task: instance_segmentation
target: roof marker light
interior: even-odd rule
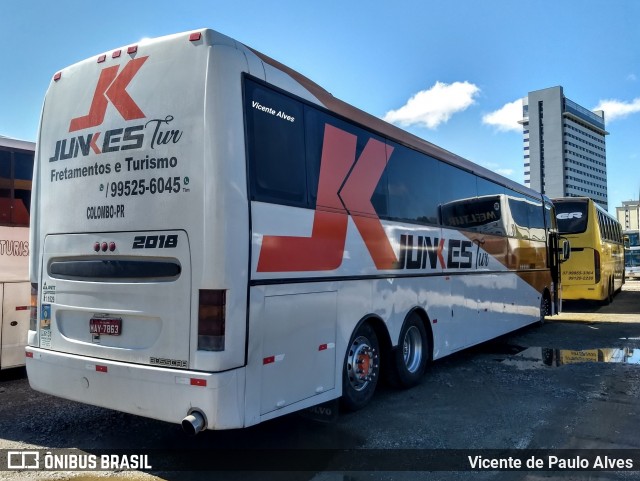
[[[192,42],[201,40],[202,35],[201,32],[195,32],[190,34],[189,39]]]
[[[135,45],[127,48],[127,54],[133,54],[137,52],[138,47],[139,46]]]
[[[97,63],[102,63],[106,61],[106,55],[104,54],[102,55],[100,55],[97,60]]]
[[[61,72],[57,72],[54,76],[53,79],[54,81],[58,81],[61,77]]]
[[[112,53],[112,58],[119,58],[121,55],[121,50],[117,50]]]

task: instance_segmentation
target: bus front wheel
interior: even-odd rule
[[[380,372],[379,343],[375,332],[371,326],[365,322],[356,329],[351,337],[345,358],[343,370],[343,391],[341,403],[344,408],[350,411],[354,411],[362,408],[371,400],[376,388]]]

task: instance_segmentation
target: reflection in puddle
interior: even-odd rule
[[[580,351],[534,347],[530,347],[502,361],[505,364],[514,366],[520,369],[529,369],[555,367],[567,364],[592,362],[640,364],[640,349],[626,348],[610,348],[583,350]]]

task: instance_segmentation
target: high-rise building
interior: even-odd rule
[[[591,198],[607,210],[608,207],[605,136],[609,134],[605,129],[604,111],[592,112],[565,97],[561,86],[530,92],[523,100],[523,115],[524,151],[525,185],[552,198],[578,196]]]
[[[623,201],[621,206],[616,206],[616,215],[624,230],[636,230],[640,229],[640,201],[636,200],[632,200],[628,201]]]

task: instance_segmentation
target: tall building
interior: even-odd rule
[[[636,200],[632,200],[628,201],[623,201],[621,207],[616,207],[616,215],[624,230],[636,230],[640,229],[640,201]]]
[[[561,86],[530,92],[523,100],[523,115],[524,151],[525,185],[552,198],[578,196],[589,197],[608,210],[605,137],[609,133],[605,130],[604,111],[592,112],[565,97]]]

